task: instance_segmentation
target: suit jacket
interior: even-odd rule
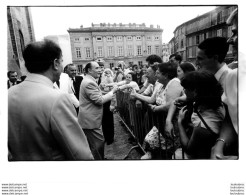
[[[103,108],[103,104],[106,102],[111,100],[113,96],[113,92],[112,91],[104,95],[102,95],[102,93],[98,85],[96,80],[91,76],[90,75],[86,75],[83,79],[83,80],[80,87],[80,94],[79,99],[80,103],[79,110],[78,119],[80,124],[82,128],[87,129],[91,129],[100,128],[102,123]]]
[[[47,77],[37,74],[30,74],[22,83],[14,87],[11,87],[8,92],[8,137],[9,161],[30,160],[84,160],[93,159],[86,137],[77,120],[76,113],[69,96],[61,91],[53,88],[53,84]]]
[[[79,96],[80,86],[83,79],[83,77],[81,76],[76,76],[75,79],[74,87],[75,91],[75,93],[74,93],[77,99],[79,100]]]
[[[8,79],[7,84],[8,89],[11,87],[10,82]],[[22,82],[22,81],[17,80],[16,83],[16,85]]]

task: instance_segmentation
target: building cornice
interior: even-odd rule
[[[121,27],[117,28],[118,27],[114,28],[107,28],[103,27],[101,28],[97,28],[93,27],[95,28],[86,28],[80,29],[82,28],[72,29],[70,28],[66,31],[69,33],[85,33],[102,32],[158,32],[162,33],[163,31],[163,29],[149,28],[119,28]]]

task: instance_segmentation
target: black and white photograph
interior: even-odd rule
[[[1,130],[0,153],[0,162],[2,194],[40,195],[45,194],[151,194],[237,194],[244,195],[245,173],[243,166],[245,158],[244,143],[244,90],[246,67],[244,41],[243,4],[237,2],[201,4],[167,3],[118,4],[112,3],[108,4],[60,3],[18,3],[14,1],[1,6],[4,36],[0,39],[3,43],[1,55],[4,60],[1,70],[1,88],[3,92],[0,108]]]

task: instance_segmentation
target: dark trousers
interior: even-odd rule
[[[107,144],[108,145],[112,144],[114,141],[114,119],[113,114],[110,110],[110,105],[111,101],[104,103],[103,105],[103,112],[102,125],[102,129],[105,140],[105,141]]]
[[[92,154],[93,155],[95,160],[103,160],[104,158],[104,145],[105,143],[103,134],[101,129],[100,128],[98,129],[83,129],[84,132],[87,138]]]

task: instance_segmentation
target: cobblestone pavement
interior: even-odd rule
[[[124,158],[128,153],[130,149],[134,146],[129,140],[130,137],[130,140],[132,136],[131,135],[124,126],[119,117],[117,114],[114,114],[114,129],[115,133],[114,140],[115,140],[113,144],[109,145],[106,145],[105,143],[105,158],[107,158],[109,160],[123,160]],[[127,158],[127,160],[139,160],[142,154],[141,150],[137,148],[132,151]]]

